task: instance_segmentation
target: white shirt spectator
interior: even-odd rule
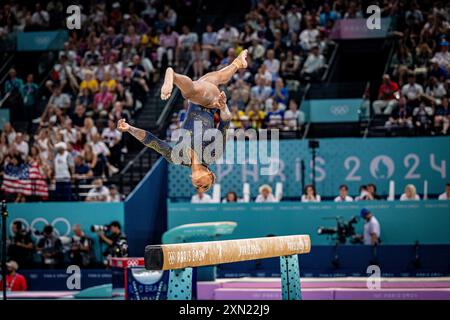
[[[301,32],[300,37],[300,41],[302,46],[305,50],[309,50],[313,45],[317,44],[317,40],[319,35],[320,34],[318,29],[306,29]]]
[[[294,111],[289,109],[285,111],[284,115],[284,119],[288,129],[296,129],[297,127],[300,123],[298,123],[299,121],[300,112],[301,111],[297,110]]]
[[[189,48],[193,46],[197,41],[198,43],[198,36],[197,34],[193,32],[189,32],[188,34],[181,34],[178,39],[179,43],[179,45],[183,48]]]
[[[321,196],[317,194],[315,198],[316,199],[308,199],[306,195],[302,195],[301,198],[301,202],[321,202]]]
[[[302,14],[299,12],[297,12],[289,11],[286,16],[286,20],[288,24],[290,33],[291,32],[296,33],[300,30],[300,27],[302,19]]]
[[[99,187],[95,187],[89,190],[87,197],[87,199],[91,200],[92,201],[98,201],[101,199],[108,199],[110,194],[109,191],[109,190],[106,186],[103,186]]]
[[[347,195],[347,197],[346,195],[344,200],[341,196],[337,196],[334,200],[334,202],[353,202],[353,198]]]
[[[251,90],[251,97],[261,102],[269,98],[272,92],[271,88],[268,86],[253,86]]]
[[[14,142],[15,147],[17,151],[21,154],[22,158],[24,158],[28,155],[29,151],[29,146],[27,142],[23,140],[20,143]]]
[[[440,52],[442,51],[435,53],[434,58],[438,60],[439,65],[445,67],[449,64],[450,64],[450,52]]]
[[[95,155],[101,155],[108,156],[110,155],[110,151],[109,149],[103,141],[99,141],[97,142],[92,144],[93,151],[97,154]]]
[[[450,200],[450,199],[447,193],[445,192],[443,193],[440,195],[439,194],[438,200]]]
[[[108,193],[107,200],[107,202],[121,202],[122,200],[122,196],[118,193],[114,194],[116,195],[110,195],[112,194]]]
[[[269,194],[265,199],[260,193],[255,200],[256,203],[260,203],[267,202],[267,203],[278,202],[273,194]]]
[[[406,194],[407,193],[403,193],[400,198],[400,201],[416,201],[420,200],[420,196],[416,194],[414,198],[415,199],[409,199]]]
[[[224,27],[225,28],[220,29],[218,33],[218,39],[219,43],[225,47],[225,46],[229,46],[236,42],[239,36],[239,34],[238,30],[234,27],[230,27],[228,30]]]
[[[320,55],[309,54],[304,64],[303,71],[310,74],[315,72],[319,70],[325,66],[325,59],[323,55],[319,54]]]
[[[280,68],[280,62],[279,60],[274,58],[274,59],[271,60],[267,59],[264,61],[264,65],[265,65],[268,72],[270,72],[271,76],[272,79],[277,76]]]
[[[191,203],[210,203],[212,200],[211,196],[205,193],[204,192],[201,196],[197,193],[198,194],[193,195],[191,199]]]
[[[54,159],[55,180],[60,181],[67,181],[71,179],[70,167],[74,166],[73,165],[73,160],[69,153],[65,150],[63,154],[57,153]]]
[[[419,98],[420,95],[424,93],[423,87],[419,84],[415,83],[414,84],[410,84],[408,83],[403,86],[401,91],[403,96],[406,96],[408,100],[414,100],[418,98]]]
[[[372,234],[375,233],[378,239],[380,236],[380,225],[377,219],[376,219],[373,215],[368,222],[365,222],[364,226],[363,243],[366,245],[372,245]]]
[[[51,105],[55,106],[61,109],[65,109],[69,107],[70,107],[70,99],[69,95],[65,93],[62,93],[58,95],[52,95],[49,100],[48,104]]]
[[[49,21],[49,16],[48,12],[44,10],[39,10],[41,11],[37,11],[32,15],[31,20],[32,24],[35,25],[44,26],[48,25]]]
[[[210,45],[214,46],[218,44],[218,37],[217,32],[204,32],[202,35],[202,44],[205,45]]]

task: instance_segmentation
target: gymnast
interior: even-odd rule
[[[202,134],[207,130],[214,128],[214,114],[218,109],[220,113],[220,121],[217,129],[222,138],[223,145],[220,151],[214,150],[214,157],[218,157],[224,152],[226,141],[226,131],[229,127],[231,116],[226,101],[226,96],[224,92],[220,92],[218,85],[228,82],[237,70],[247,67],[246,56],[248,51],[244,50],[231,64],[221,70],[209,73],[205,75],[197,81],[193,81],[186,76],[177,74],[170,68],[167,69],[163,86],[161,90],[161,98],[165,100],[169,98],[174,84],[179,87],[183,97],[189,100],[189,106],[186,118],[181,127],[190,133],[190,147],[186,148],[182,150],[183,156],[187,156],[188,160],[179,163],[173,159],[173,150],[176,145],[182,141],[182,136],[174,146],[158,138],[150,132],[131,126],[123,119],[119,120],[117,127],[122,132],[128,132],[145,145],[159,153],[168,161],[172,163],[184,165],[191,168],[191,179],[192,183],[197,190],[203,192],[208,191],[215,182],[215,174],[207,167],[211,164],[203,158],[203,152],[209,143],[201,139],[201,147],[202,155],[198,154],[194,145],[195,135]],[[194,123],[198,122],[201,126],[201,132],[194,132]]]

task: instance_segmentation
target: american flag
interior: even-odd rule
[[[35,162],[28,164],[22,164],[18,166],[15,166],[11,164],[7,164],[4,168],[3,185],[2,183],[1,189],[3,192],[13,194],[19,194],[27,196],[33,195],[42,197],[44,199],[48,199],[48,189],[47,184],[39,169],[39,165]]]

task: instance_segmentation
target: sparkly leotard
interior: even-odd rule
[[[190,134],[190,147],[195,151],[194,142],[196,139],[195,135],[203,135],[207,129],[215,129],[214,122],[214,115],[217,109],[209,109],[189,102],[189,105],[186,117],[182,125],[182,129],[188,130]],[[174,146],[165,141],[161,140],[150,132],[146,132],[145,138],[142,142],[143,144],[159,153],[169,162],[174,163],[172,156],[172,151]],[[221,120],[217,129],[217,135],[222,135],[223,142],[222,153],[225,149],[226,139],[226,130],[229,127],[230,121],[223,121]],[[211,142],[212,141],[205,141],[199,137],[201,142],[202,153]],[[201,160],[206,167],[211,164],[204,161],[203,156]],[[182,162],[180,165],[191,166],[190,160],[188,163]],[[201,130],[199,131],[194,130],[194,127],[198,128],[201,124]],[[214,154],[215,157],[220,157],[221,154]],[[176,145],[181,142],[181,136]],[[189,150],[182,149],[182,153]]]

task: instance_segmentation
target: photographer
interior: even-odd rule
[[[43,236],[37,244],[36,248],[38,253],[42,255],[42,263],[44,268],[49,269],[55,269],[61,267],[63,262],[63,258],[62,244],[60,239],[53,232],[53,227],[50,225],[46,225],[43,230]]]
[[[103,254],[108,261],[112,257],[128,257],[128,246],[127,239],[124,233],[122,233],[120,223],[117,221],[112,221],[108,227],[108,235],[105,235],[104,229],[99,228],[96,230],[99,237],[101,241],[105,242],[108,246],[108,247]]]
[[[9,240],[10,240],[8,248],[8,255],[10,259],[16,261],[23,268],[28,268],[32,267],[33,261],[33,243],[30,231],[24,228],[21,221],[14,221],[12,225],[12,234]]]
[[[360,211],[360,215],[365,221],[364,228],[364,232],[362,236],[361,236],[363,240],[364,245],[378,245],[380,241],[380,225],[378,221],[368,209],[364,208]]]
[[[73,232],[74,234],[72,238],[72,243],[70,252],[70,256],[71,264],[77,265],[81,267],[90,267],[94,262],[93,241],[90,237],[86,236],[84,232],[79,224],[75,224],[73,227]]]

